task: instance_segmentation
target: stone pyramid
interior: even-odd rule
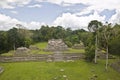
[[[48,44],[45,50],[48,51],[63,51],[68,50],[68,46],[64,43],[62,39],[52,39],[48,41]]]

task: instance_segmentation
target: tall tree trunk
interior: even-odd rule
[[[108,70],[108,44],[106,47],[106,68],[104,69]]]
[[[97,55],[98,51],[97,50],[97,40],[98,42],[97,38],[97,34],[96,36],[95,47],[95,63],[97,63]]]

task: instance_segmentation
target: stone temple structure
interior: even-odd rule
[[[64,43],[62,39],[52,39],[48,41],[48,44],[45,50],[48,51],[63,51],[68,50],[68,46]]]
[[[17,49],[15,53],[15,55],[24,55],[28,54],[30,50],[28,48],[24,47],[21,47],[17,48]]]
[[[66,45],[62,39],[52,39],[48,41],[48,44],[45,50],[46,51],[53,51],[54,52],[53,57],[54,61],[63,61],[63,56],[62,51],[64,51],[68,50],[68,46]]]

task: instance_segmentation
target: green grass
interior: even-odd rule
[[[14,52],[12,49],[11,51],[10,51],[6,53],[0,54],[2,56],[13,56]]]
[[[31,50],[30,53],[33,54],[52,54],[52,52],[48,52],[43,50],[44,49],[46,48],[47,44],[47,42],[40,42],[42,43],[37,43],[32,46],[34,46],[39,47],[37,48],[42,49],[40,50]],[[2,56],[13,56],[14,52],[12,49],[11,51],[9,51],[8,53],[4,53],[0,55]]]
[[[41,49],[45,49],[47,46],[47,42],[39,42],[41,43],[37,43],[33,45]]]
[[[52,54],[52,52],[48,52],[43,50],[47,47],[47,42],[39,42],[41,43],[37,43],[32,46],[35,46],[37,47],[42,50],[31,50],[31,53],[34,54]]]
[[[53,52],[48,51],[50,52],[46,51],[40,50],[31,50],[31,52],[29,53],[34,54],[52,54]]]
[[[88,63],[83,60],[79,60],[81,61],[69,62],[48,62],[50,63],[44,62],[23,62],[7,63],[0,63],[0,67],[1,66],[3,67],[5,71],[1,74],[0,75],[0,80],[65,80],[65,78],[63,78],[63,75],[66,75],[68,79],[69,80],[89,80],[89,78],[91,78],[94,74],[98,76],[97,80],[119,80],[120,78],[120,74],[112,69],[112,68],[109,67],[109,71],[107,73],[105,70],[105,61],[103,60],[98,62],[98,64]],[[62,71],[61,73],[60,69],[64,69],[63,73]],[[95,72],[92,72],[93,71]],[[55,78],[57,79],[54,79]]]

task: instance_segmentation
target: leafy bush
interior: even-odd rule
[[[114,39],[110,41],[109,46],[109,53],[115,55],[119,55],[120,57],[120,38],[114,38]]]
[[[69,41],[65,41],[65,42],[68,47],[72,47],[72,43]]]
[[[94,58],[95,54],[95,46],[91,45],[91,46],[86,47],[85,52],[85,57],[86,55],[85,59],[88,61],[92,62]]]

